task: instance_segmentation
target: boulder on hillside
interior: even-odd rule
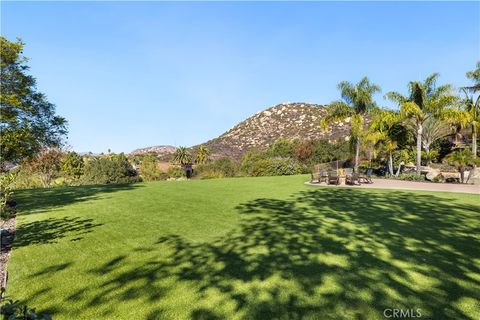
[[[466,171],[465,174],[465,179],[468,184],[480,185],[480,168],[477,167],[473,169],[471,173]]]
[[[430,168],[430,170],[426,173],[426,177],[425,175],[426,180],[432,181],[440,175],[441,175],[441,171],[438,169],[436,169]]]

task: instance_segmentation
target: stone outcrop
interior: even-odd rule
[[[328,132],[322,131],[320,127],[320,121],[326,114],[325,106],[307,103],[282,103],[255,114],[236,125],[220,136],[204,143],[212,152],[212,158],[224,157],[224,156],[238,159],[248,150],[263,150],[267,148],[280,138],[304,140],[321,139],[327,139],[331,141],[348,140],[350,128],[350,119],[348,118],[343,121],[339,121],[333,124]]]
[[[159,146],[154,146],[143,148],[137,149],[131,152],[130,155],[136,155],[155,154],[161,156],[173,154],[177,148],[173,146],[167,145],[161,145]]]

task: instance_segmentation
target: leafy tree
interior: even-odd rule
[[[208,148],[206,146],[202,145],[198,148],[195,158],[195,163],[199,164],[203,164],[209,161],[210,152]]]
[[[10,173],[12,172],[0,175],[0,218],[5,220],[10,218],[12,213],[14,213],[14,209],[7,203],[11,200],[11,196],[13,193],[13,185],[16,177],[16,173]]]
[[[25,157],[31,157],[43,149],[57,147],[61,144],[62,138],[67,132],[65,119],[55,114],[55,106],[47,100],[45,95],[37,91],[35,78],[27,74],[29,70],[27,63],[28,59],[22,55],[24,44],[19,40],[12,42],[0,36],[0,84],[1,88],[0,99],[0,147],[2,151],[0,157],[0,164],[3,168],[6,162],[12,162],[17,163]]]
[[[282,157],[286,158],[292,156],[294,152],[295,146],[298,145],[298,141],[295,141],[289,140],[285,138],[278,138],[269,148],[269,152],[271,156],[276,157]]]
[[[476,164],[476,160],[473,154],[470,150],[466,149],[461,149],[463,150],[458,150],[453,152],[448,155],[447,154],[446,160],[451,164],[455,166],[459,172],[460,173],[461,183],[464,183],[464,173],[467,167],[469,166],[473,166]]]
[[[115,155],[96,157],[92,158],[85,167],[83,178],[84,183],[100,184],[123,183],[128,183],[140,181],[136,172],[128,161],[127,157],[122,152],[121,154]]]
[[[63,154],[62,152],[56,149],[46,149],[39,152],[35,157],[28,159],[28,165],[33,172],[37,174],[44,188],[51,187],[51,183],[59,174],[61,169]]]
[[[420,174],[421,168],[421,161],[422,141],[424,130],[424,125],[428,118],[435,117],[442,119],[453,118],[449,108],[457,101],[457,97],[451,93],[452,89],[450,85],[435,86],[439,75],[438,73],[434,73],[423,82],[417,81],[413,81],[408,84],[409,94],[405,96],[397,92],[390,92],[386,94],[386,97],[395,102],[400,106],[400,114],[402,118],[414,131],[416,135],[416,167],[417,174]]]
[[[293,153],[294,157],[301,162],[305,164],[311,164],[313,161],[315,155],[316,147],[315,142],[313,141],[303,141],[299,143],[298,143],[294,146]]]
[[[161,170],[159,169],[158,162],[156,157],[152,155],[145,155],[140,165],[140,172],[143,179],[147,181],[152,181],[159,180],[161,175]]]
[[[343,100],[332,102],[327,109],[327,114],[322,120],[321,125],[323,129],[327,129],[332,122],[341,121],[347,118],[351,118],[351,128],[350,135],[355,145],[355,153],[354,170],[358,173],[360,147],[362,135],[364,131],[365,116],[375,109],[376,105],[373,98],[374,93],[381,91],[380,87],[371,83],[367,77],[363,77],[357,84],[352,84],[348,82],[343,82],[339,83],[338,88],[341,92],[341,96]]]
[[[218,159],[214,162],[212,166],[213,170],[217,170],[222,173],[225,177],[234,177],[236,173],[237,167],[236,169],[236,164],[230,159],[226,157],[221,157],[223,158]]]
[[[73,180],[78,180],[82,175],[84,171],[84,164],[83,157],[73,151],[66,153],[63,158],[62,161],[61,169],[65,176]]]
[[[192,158],[189,152],[186,148],[186,147],[181,146],[175,150],[173,158],[173,162],[176,164],[185,165],[190,165],[192,162]]]

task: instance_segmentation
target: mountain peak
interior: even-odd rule
[[[296,102],[295,103],[287,102],[278,104],[258,112],[236,125],[220,136],[205,143],[205,144],[212,152],[214,158],[225,156],[233,158],[239,158],[246,151],[252,149],[264,149],[271,145],[279,138],[284,138],[292,140],[296,139],[300,140],[325,139],[333,140],[344,139],[348,136],[349,127],[349,119],[343,122],[336,123],[329,132],[323,132],[320,128],[320,121],[326,114],[325,106],[316,104]]]

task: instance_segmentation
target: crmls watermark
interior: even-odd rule
[[[422,316],[421,309],[417,308],[418,309],[394,309],[396,308],[390,309],[389,308],[384,310],[383,315],[387,318],[421,318]]]

